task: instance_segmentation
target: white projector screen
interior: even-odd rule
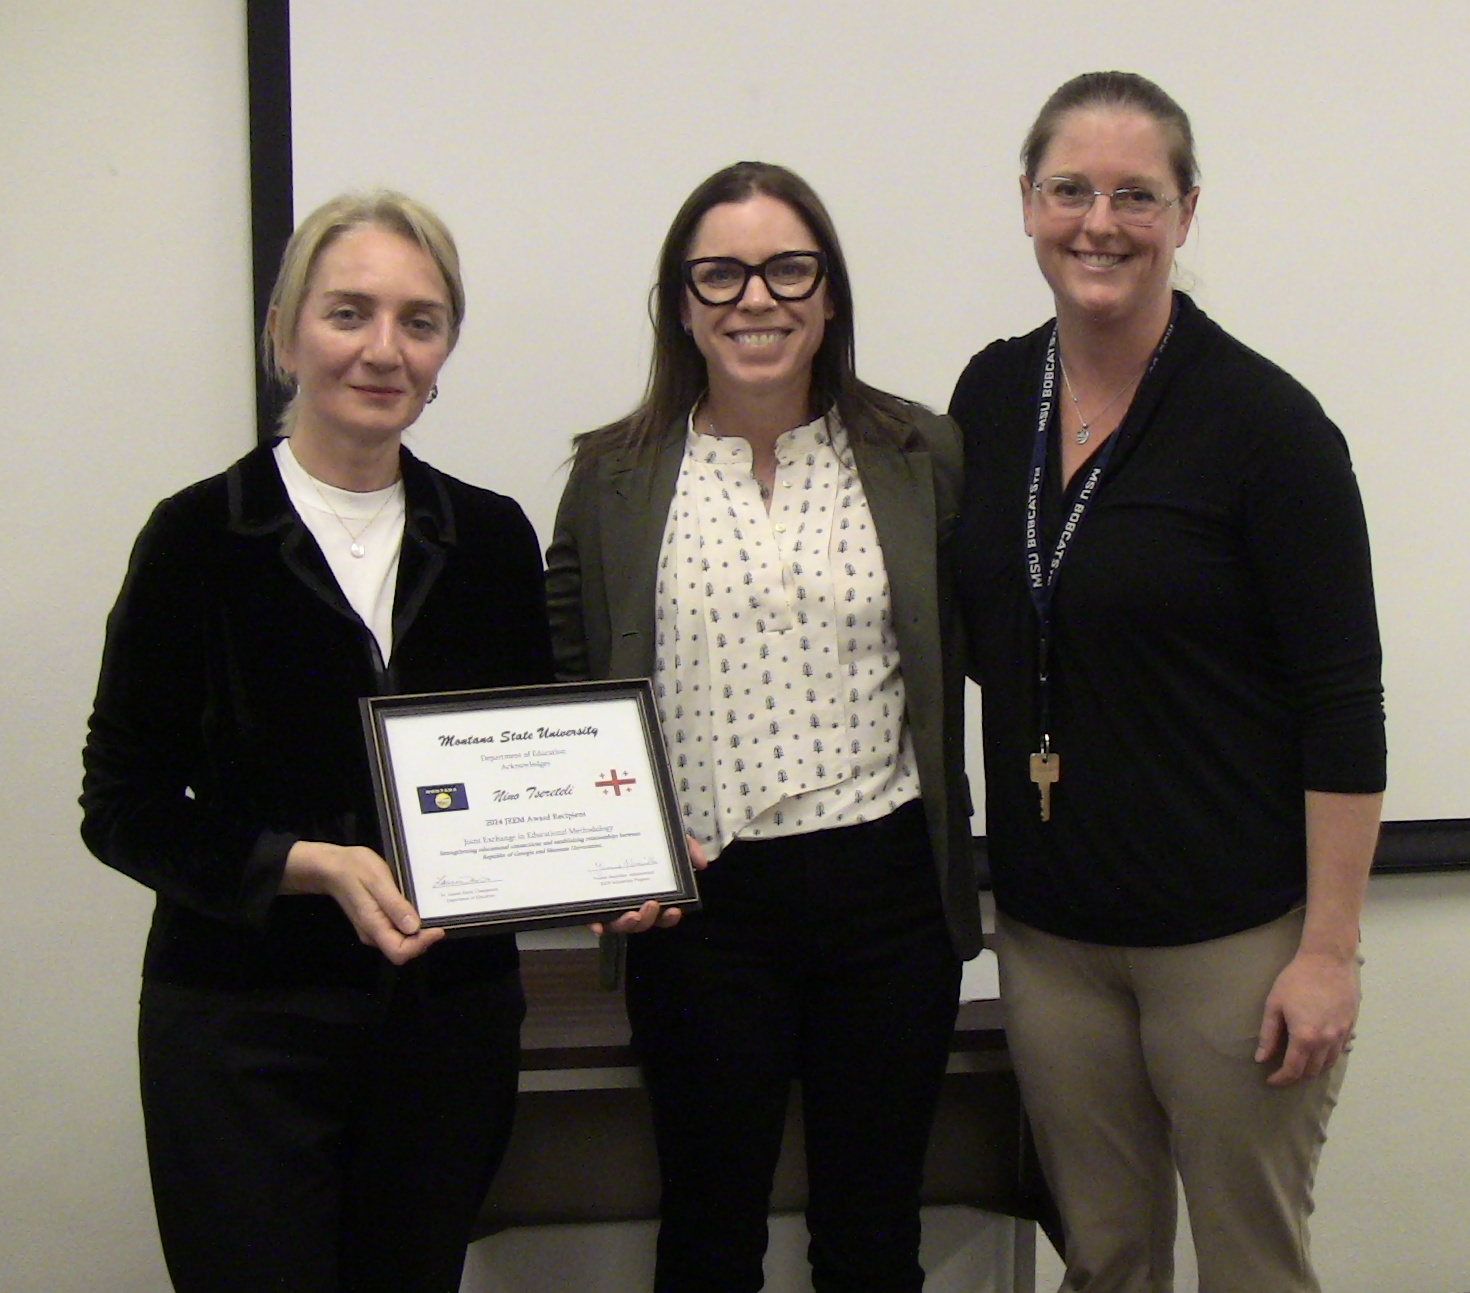
[[[378,0],[296,0],[290,7],[295,211],[300,215],[343,188],[395,186],[427,201],[450,222],[463,252],[470,305],[462,341],[441,378],[442,396],[409,436],[414,450],[452,473],[516,496],[547,539],[572,435],[623,414],[641,395],[649,348],[646,304],[658,245],[679,203],[706,174],[741,157],[778,161],[803,173],[830,206],[850,260],[857,306],[859,370],[869,381],[942,408],[967,357],[993,338],[1028,331],[1051,313],[1019,219],[1016,150],[1036,110],[1055,85],[1081,71],[1120,66],[1157,79],[1193,116],[1203,171],[1199,218],[1179,261],[1198,301],[1227,329],[1298,376],[1346,431],[1372,526],[1385,653],[1391,759],[1390,819],[1470,818],[1470,569],[1455,501],[1470,482],[1470,195],[1469,5],[1416,0],[1390,7],[1316,1],[1185,6],[1130,0],[1113,4],[778,0],[754,10],[696,0],[433,0],[409,6]]]

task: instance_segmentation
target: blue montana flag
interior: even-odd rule
[[[418,788],[422,813],[432,813],[465,810],[469,807],[464,783],[451,784],[423,787]]]

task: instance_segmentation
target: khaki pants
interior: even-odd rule
[[[1344,1059],[1316,1079],[1280,1089],[1265,1085],[1276,1065],[1253,1061],[1265,999],[1279,971],[1292,959],[1301,935],[1303,915],[1300,910],[1259,928],[1199,944],[1153,948],[1108,947],[1054,937],[1001,915],[996,940],[1009,1045],[1044,1169],[1062,1214],[1066,1238],[1066,1289],[1098,1293],[1172,1293],[1177,1171],[1182,1180],[1197,1254],[1201,1293],[1319,1293],[1306,1234],[1315,1171],[1345,1069]]]

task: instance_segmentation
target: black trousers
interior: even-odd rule
[[[508,1140],[515,1103],[523,1000],[518,974],[431,990],[412,968],[385,972],[381,992],[304,988],[240,993],[145,983],[139,1029],[143,1109],[156,1211],[165,1257],[177,1293],[457,1293],[472,1224]]]
[[[960,965],[947,936],[922,809],[916,802],[879,821],[782,839],[733,844],[700,877],[703,908],[676,927],[629,939],[627,999],[651,1100],[663,1182],[655,1284],[656,1293],[752,1293],[762,1287],[769,1200],[792,1078],[802,1081],[809,1192],[810,1261],[816,1293],[907,1293],[921,1288],[919,1199],[923,1163],[955,1021]]]

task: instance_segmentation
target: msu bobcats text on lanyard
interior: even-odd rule
[[[1048,455],[1048,432],[1056,391],[1058,337],[1055,324],[1050,335],[1042,374],[1025,517],[1025,540],[1027,579],[1038,622],[1038,656],[1039,748],[1029,756],[1029,779],[1038,787],[1041,821],[1051,820],[1051,789],[1061,778],[1060,755],[1051,748],[1050,660],[1052,603],[1055,581],[1069,545],[1095,497],[1096,490],[1120,437],[1121,427],[1100,447],[1067,515],[1048,562],[1043,560],[1040,532],[1040,509]],[[1146,381],[1174,329],[1175,315],[1170,320],[1143,375]]]

